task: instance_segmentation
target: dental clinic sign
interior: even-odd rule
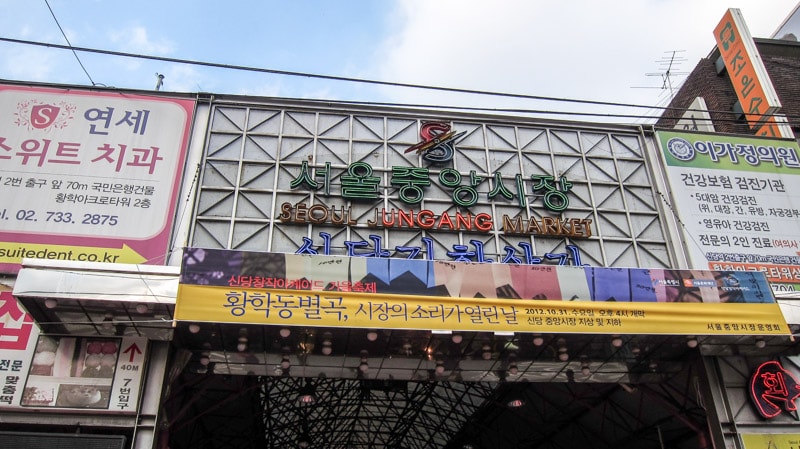
[[[167,252],[178,189],[180,185],[194,105],[194,100],[138,95],[118,92],[44,88],[0,84],[0,233],[0,272],[17,272],[22,258],[120,263],[163,263]]]

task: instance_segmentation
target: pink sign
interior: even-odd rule
[[[0,409],[5,407],[18,406],[23,393],[23,389],[27,378],[30,362],[39,334],[39,329],[32,318],[17,302],[11,291],[0,291]]]
[[[140,263],[161,264],[165,262],[181,176],[183,171],[194,104],[193,100],[110,92],[101,92],[0,85],[0,272],[17,272],[23,258],[119,263]]]

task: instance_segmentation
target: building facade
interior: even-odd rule
[[[656,128],[672,128],[692,130],[711,130],[721,133],[758,135],[760,128],[752,125],[743,114],[746,109],[738,96],[735,82],[737,71],[729,72],[718,45],[704,58],[700,60],[681,86],[656,124]],[[796,37],[796,17],[800,17],[795,11],[773,38],[752,38],[744,27],[745,35],[740,38],[751,41],[756,58],[751,63],[763,66],[763,83],[775,93],[781,107],[774,113],[787,123],[789,129],[780,134],[771,134],[781,138],[793,138],[798,135],[798,120],[800,109],[797,100],[798,92],[797,77],[798,73],[797,62],[800,57],[800,45]],[[697,98],[703,98],[702,107],[695,103]],[[684,116],[695,116],[694,120],[686,120]],[[732,61],[734,56],[729,56],[727,61]],[[762,130],[762,135],[768,131]]]
[[[325,447],[484,448],[507,446],[564,447],[757,447],[766,434],[782,448],[794,433],[793,382],[773,383],[796,376],[792,299],[775,299],[767,266],[798,242],[792,231],[773,236],[791,217],[757,218],[749,208],[773,209],[793,199],[798,146],[784,139],[663,132],[632,125],[605,125],[301,100],[176,94],[6,83],[2,122],[3,190],[3,282],[0,435],[14,446],[69,444],[129,448]],[[703,149],[718,144],[773,148],[770,170],[755,171]],[[746,203],[746,213],[718,210],[707,194],[727,195]],[[742,192],[737,177],[762,181],[775,191]],[[768,250],[735,248],[733,238],[770,243]],[[753,266],[736,266],[730,253],[760,256]],[[696,175],[715,176],[717,185],[698,185]]]

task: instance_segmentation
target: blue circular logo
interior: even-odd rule
[[[684,138],[674,137],[667,142],[667,150],[677,159],[681,161],[691,161],[695,156],[695,151],[692,144]]]

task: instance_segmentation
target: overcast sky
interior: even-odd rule
[[[670,89],[661,89],[667,60],[676,52],[670,82],[675,87],[715,45],[712,30],[729,7],[740,8],[753,37],[769,37],[798,4],[797,0],[674,0],[604,1],[594,0],[550,1],[528,0],[485,1],[457,0],[260,1],[160,0],[48,0],[72,46],[224,64],[394,82],[549,97],[649,105],[665,105]],[[0,79],[150,89],[156,86],[156,72],[165,75],[163,90],[367,101],[623,113],[647,113],[647,109],[631,110],[566,103],[451,94],[431,91],[239,71],[78,52],[88,76],[70,51],[0,41]],[[58,44],[66,43],[44,0],[0,0],[0,37]],[[564,117],[592,121],[593,117]],[[638,122],[632,118],[612,121]]]

